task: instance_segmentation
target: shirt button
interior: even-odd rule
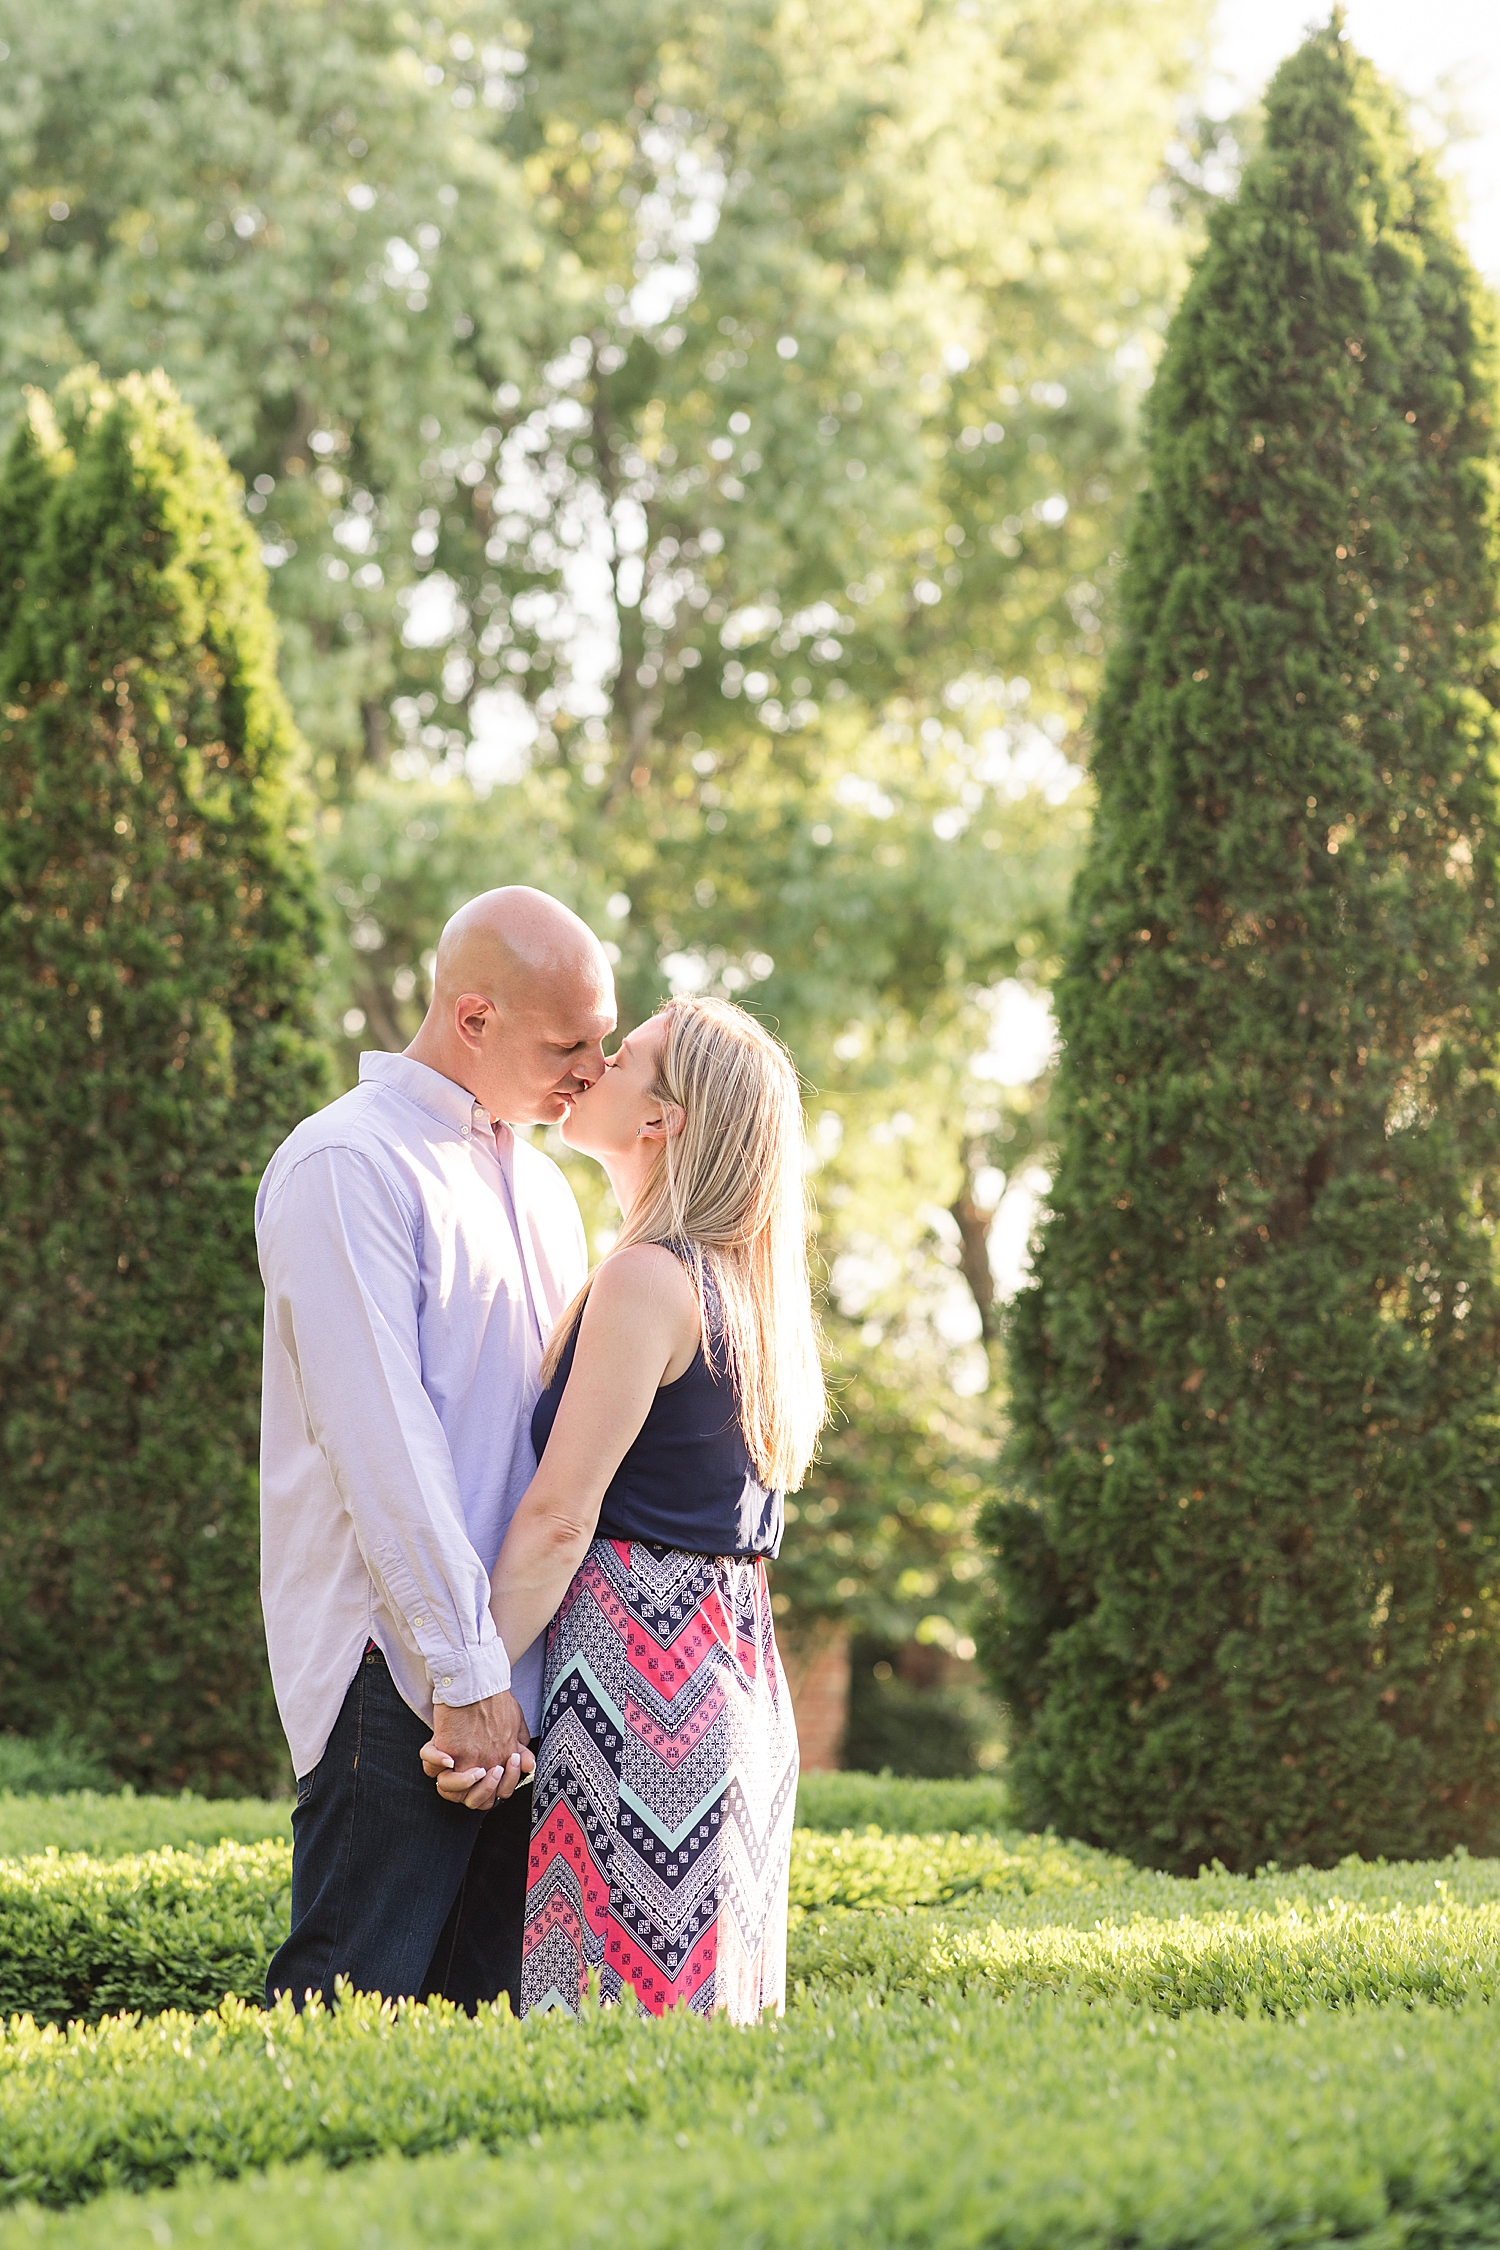
[[[414,1630],[424,1628],[426,1621],[425,1617],[419,1616],[412,1620]]]
[[[452,1685],[451,1676],[442,1676],[441,1684],[445,1687]]]
[[[471,1136],[471,1127],[467,1125],[461,1128],[461,1137],[467,1138]]]

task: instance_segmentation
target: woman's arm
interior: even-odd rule
[[[604,1263],[584,1305],[574,1362],[541,1463],[514,1516],[491,1578],[491,1613],[513,1663],[546,1627],[595,1533],[603,1495],[645,1420],[659,1385],[690,1363],[699,1341],[699,1314],[695,1291],[679,1259],[655,1245],[637,1245]]]
[[[601,1266],[582,1313],[574,1361],[541,1462],[513,1518],[491,1577],[491,1613],[512,1665],[551,1620],[595,1532],[603,1496],[629,1446],[639,1434],[659,1385],[686,1371],[699,1347],[700,1316],[696,1293],[679,1259],[663,1248],[644,1244],[630,1247]],[[482,1775],[444,1770],[439,1784],[443,1795],[480,1803]]]

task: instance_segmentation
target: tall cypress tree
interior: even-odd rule
[[[0,477],[0,1069],[0,1697],[7,1724],[33,1734],[60,1724],[135,1782],[227,1789],[261,1785],[282,1767],[257,1600],[256,1454],[260,1298],[253,1239],[253,1193],[269,1151],[323,1089],[309,993],[318,926],[289,770],[296,742],[279,685],[263,575],[228,468],[162,378],[132,377],[111,388],[78,378],[51,404],[34,395]]]
[[[1016,1728],[1015,1780],[1028,1816],[1169,1867],[1500,1846],[1500,1323],[1494,1240],[1500,1186],[1495,637],[1497,527],[1492,309],[1451,233],[1443,195],[1382,81],[1351,50],[1336,18],[1282,66],[1268,94],[1264,145],[1211,237],[1170,333],[1151,405],[1150,479],[1123,574],[1121,637],[1096,724],[1097,819],[1061,988],[1060,1154],[1034,1280],[1015,1314],[1013,1490],[991,1516],[1003,1589],[991,1656]]]

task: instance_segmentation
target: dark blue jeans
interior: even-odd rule
[[[308,1992],[333,1999],[335,1977],[345,1976],[355,1989],[396,1997],[446,1997],[469,2011],[505,1990],[518,2007],[532,1796],[528,1785],[485,1815],[443,1801],[417,1756],[431,1729],[400,1697],[379,1650],[366,1650],[317,1768],[299,1781],[293,1829],[292,1929],[269,1966],[266,2000],[289,1991],[300,2009]]]

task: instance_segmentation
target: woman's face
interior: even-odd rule
[[[603,1073],[587,1091],[575,1097],[573,1107],[560,1129],[567,1146],[600,1159],[623,1155],[639,1142],[641,1126],[662,1116],[662,1099],[652,1093],[666,1032],[665,1018],[657,1015],[631,1032],[605,1062]]]

